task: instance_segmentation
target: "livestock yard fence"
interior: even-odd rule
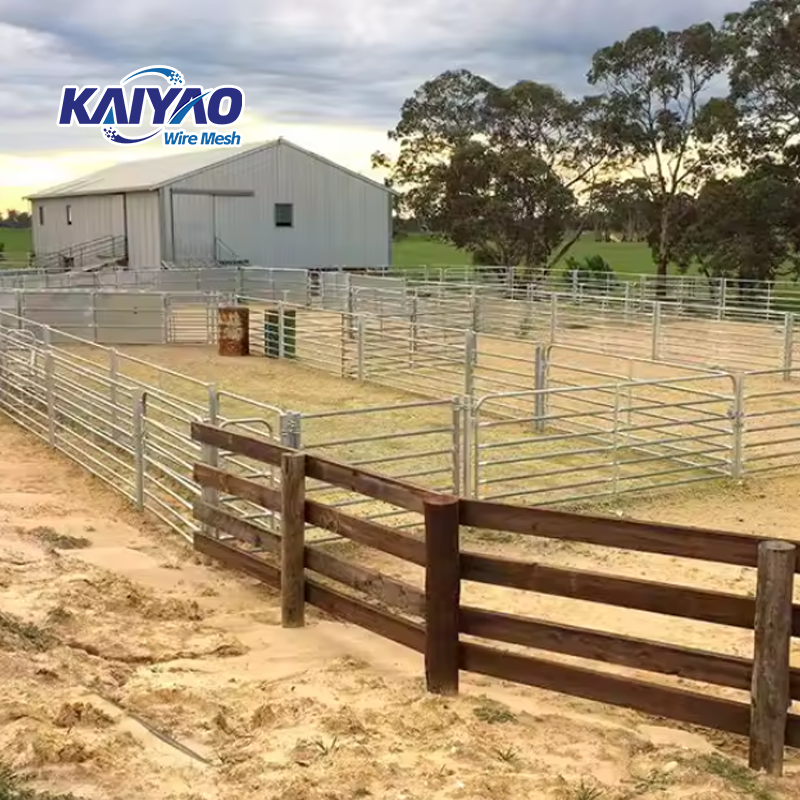
[[[1,290],[0,296],[14,298],[0,310],[0,410],[193,542],[199,550],[284,589],[285,623],[302,620],[302,599],[426,654],[429,688],[453,692],[460,668],[751,736],[751,764],[778,772],[784,746],[800,744],[798,717],[786,713],[789,699],[800,699],[800,676],[788,667],[788,634],[800,635],[800,612],[791,603],[791,576],[797,567],[793,546],[745,536],[625,522],[543,509],[544,504],[605,500],[626,492],[729,477],[796,464],[799,408],[794,367],[738,372],[607,352],[564,341],[524,341],[472,329],[379,312],[398,292],[352,287],[298,304],[272,289],[255,296],[220,290],[90,290],[37,288]],[[458,593],[463,581],[559,596],[755,631],[753,660],[563,626],[463,604]],[[565,569],[474,552],[461,545],[461,529],[544,537],[759,569],[757,598]],[[168,368],[169,353],[197,351],[208,364],[208,377],[225,365],[240,364],[239,377],[260,365],[315,380],[322,368],[354,381],[381,383],[407,391],[389,404],[322,410],[289,409],[233,391],[235,386]],[[692,691],[527,655],[521,646],[605,662],[626,669],[672,675],[733,691],[752,690],[749,703],[709,691]],[[213,354],[218,306],[231,303],[248,316],[251,358],[221,358]],[[335,548],[347,539],[424,569],[425,587],[343,556]],[[498,498],[532,498],[538,508],[500,505]],[[373,308],[335,309],[336,303],[373,303]],[[401,612],[392,614],[363,598],[364,593]],[[511,650],[489,648],[485,641],[501,641]],[[304,575],[300,564],[323,579]]]
[[[333,311],[262,298],[198,292],[14,290],[12,311],[0,312],[0,356],[4,370],[26,389],[22,396],[0,399],[12,413],[26,413],[27,403],[52,442],[59,422],[49,416],[68,414],[86,437],[100,436],[102,446],[110,440],[135,457],[134,422],[142,428],[143,455],[131,459],[133,482],[148,483],[143,474],[151,460],[167,463],[167,474],[188,492],[195,491],[185,454],[186,434],[180,426],[195,418],[251,419],[259,430],[269,430],[293,446],[313,449],[475,499],[519,498],[538,504],[603,502],[626,494],[794,467],[800,454],[800,397],[796,383],[800,368],[735,372],[630,355],[616,355],[576,343],[542,343],[401,319],[377,313]],[[201,381],[169,368],[169,348],[155,349],[164,366],[125,353],[128,345],[211,347],[216,343],[218,306],[233,302],[249,310],[251,352],[279,364],[322,370],[362,384],[375,383],[401,391],[405,397],[387,404],[313,411],[247,398],[213,381],[213,370]],[[52,404],[40,404],[52,383]],[[175,522],[187,533],[184,517]],[[253,367],[244,359],[241,373]]]
[[[783,305],[753,290],[741,303],[729,292],[721,293],[729,299],[722,303],[720,292],[692,293],[686,286],[695,286],[686,275],[667,280],[685,288],[664,297],[629,287],[653,285],[642,275],[640,283],[624,282],[628,290],[620,294],[614,287],[570,285],[557,281],[520,283],[505,276],[501,282],[487,281],[483,271],[464,272],[474,280],[415,280],[407,276],[355,274],[349,272],[249,267],[221,267],[217,268],[116,270],[56,274],[36,272],[0,273],[0,307],[21,316],[29,316],[17,302],[18,292],[66,291],[87,293],[73,303],[89,308],[91,292],[183,295],[217,293],[231,296],[284,301],[293,305],[354,315],[364,312],[403,323],[410,328],[427,325],[547,344],[562,343],[601,349],[610,353],[731,370],[782,369],[787,373],[797,361],[800,293],[795,283],[774,284],[772,291],[790,299]]]
[[[194,422],[191,437],[205,448],[204,460],[195,464],[194,477],[204,488],[204,497],[194,503],[195,517],[207,527],[195,537],[195,549],[280,591],[284,627],[303,626],[305,602],[424,654],[427,690],[445,694],[457,692],[461,669],[738,734],[750,735],[750,767],[781,773],[784,746],[800,747],[800,716],[786,712],[793,699],[800,699],[800,670],[789,668],[790,637],[800,634],[800,606],[792,603],[793,575],[799,568],[794,544],[714,531],[621,521],[470,500],[428,491],[412,484],[218,426]],[[462,580],[754,630],[754,659],[740,658],[566,626],[463,604],[460,598]],[[759,570],[756,598],[549,566],[472,551],[460,545],[460,526],[730,564]],[[422,585],[398,579],[305,541],[306,526],[326,528],[364,548],[371,548],[421,568]],[[307,494],[307,487],[323,484],[401,508],[417,520],[413,531],[407,532],[352,516]],[[522,647],[750,692],[749,703],[528,655]],[[263,468],[280,469],[280,489],[233,469],[219,469],[219,457],[231,453]],[[235,497],[280,515],[280,535],[266,531],[229,507]],[[513,646],[512,650],[487,646],[490,641]]]

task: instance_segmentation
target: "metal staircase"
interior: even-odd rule
[[[74,245],[56,252],[40,253],[33,256],[31,266],[36,269],[47,272],[64,272],[68,271],[94,269],[109,265],[124,266],[127,262],[127,238],[123,235],[101,237]]]
[[[238,256],[221,238],[215,236],[215,265],[224,266],[246,266],[250,265],[249,260]]]

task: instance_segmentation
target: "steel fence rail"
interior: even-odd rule
[[[380,383],[425,398],[381,406],[306,413],[251,399],[47,324],[0,309],[0,410],[188,538],[197,530],[190,510],[202,493],[191,475],[194,462],[211,458],[237,472],[277,487],[280,476],[271,468],[225,453],[209,453],[190,439],[190,422],[202,419],[275,438],[292,447],[311,449],[434,488],[478,497],[515,498],[542,504],[596,502],[632,493],[794,467],[800,452],[800,400],[786,328],[774,324],[776,336],[757,339],[760,348],[781,341],[763,360],[771,365],[780,348],[780,368],[737,373],[667,360],[670,353],[606,353],[602,341],[592,348],[517,335],[507,336],[376,313],[327,310],[265,297],[163,293],[160,343],[208,346],[216,341],[217,305],[234,301],[250,306],[250,342],[253,354],[325,370],[348,379]],[[531,301],[541,330],[567,332],[574,308],[552,295],[545,302]],[[372,519],[396,512],[356,496],[312,486],[309,490]],[[255,524],[275,529],[276,514],[220,493],[209,500],[231,506]],[[442,319],[469,312],[472,319],[487,319],[471,288]],[[583,306],[606,321],[626,311],[611,301]],[[672,324],[660,305],[630,304],[652,310],[659,326]],[[134,326],[118,326],[121,338],[140,340]],[[119,300],[127,314],[131,301]],[[644,351],[653,341],[643,335]]]
[[[731,458],[737,433],[730,414],[735,402],[735,382],[729,375],[718,379],[727,392],[711,392],[700,387],[708,382],[706,375],[667,381],[641,381],[511,394],[530,398],[534,406],[539,398],[547,413],[534,419],[495,419],[483,411],[494,397],[490,394],[476,401],[472,411],[472,479],[469,489],[472,497],[511,498],[530,497],[538,504],[608,499],[633,491],[682,485],[734,474]]]

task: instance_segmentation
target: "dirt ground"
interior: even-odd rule
[[[281,630],[275,595],[248,580],[199,562],[185,544],[144,522],[97,482],[15,426],[0,419],[0,569],[0,760],[34,777],[37,786],[105,800],[145,797],[155,800],[243,800],[268,797],[281,800],[347,800],[365,798],[456,800],[539,798],[558,800],[732,800],[743,797],[768,800],[798,796],[800,773],[794,759],[780,782],[755,779],[742,767],[742,740],[679,727],[621,710],[465,674],[458,699],[434,698],[423,693],[421,658],[364,631],[311,613],[306,630]],[[760,527],[798,534],[787,483],[775,482],[767,497],[731,495],[709,511],[718,523],[771,508],[771,517],[760,516]],[[691,499],[652,510],[661,518],[692,514]]]

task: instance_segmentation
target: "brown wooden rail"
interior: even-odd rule
[[[282,468],[281,490],[206,464],[195,464],[194,479],[200,486],[237,497],[281,514],[281,536],[204,499],[195,501],[194,516],[219,535],[197,534],[194,544],[199,551],[265,582],[282,593],[284,624],[298,624],[297,602],[306,603],[424,654],[428,690],[445,693],[458,691],[458,670],[466,670],[751,737],[751,766],[780,774],[785,745],[800,747],[800,716],[787,713],[788,698],[800,699],[800,670],[788,667],[788,636],[800,634],[800,608],[791,603],[791,575],[799,568],[794,545],[754,536],[638,522],[456,498],[309,453],[300,454],[274,442],[200,423],[191,425],[195,441]],[[747,659],[470,607],[460,602],[460,582],[466,580],[756,630],[755,658]],[[550,566],[468,551],[459,544],[459,530],[464,526],[759,568],[759,593],[755,599],[729,593]],[[423,537],[360,518],[306,497],[303,475],[422,515]],[[751,692],[750,704],[495,648],[459,638],[463,635]],[[425,590],[302,542],[303,522],[424,568]],[[364,595],[382,606],[331,587],[330,581]]]

